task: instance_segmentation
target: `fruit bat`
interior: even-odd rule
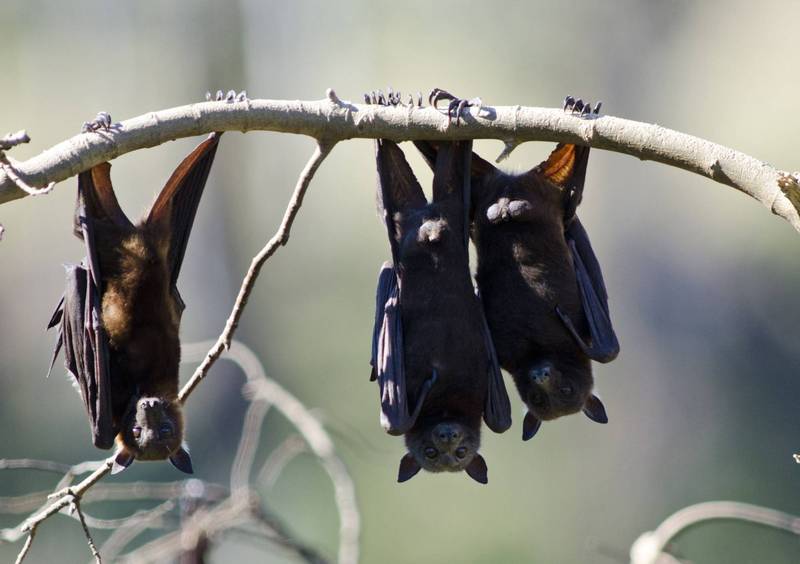
[[[503,172],[473,153],[471,165],[472,207],[472,238],[478,251],[477,282],[500,365],[510,373],[528,410],[523,423],[523,440],[534,437],[542,422],[582,410],[593,422],[606,423],[607,417],[603,403],[592,393],[593,383],[591,360],[610,363],[619,353],[619,345],[610,320],[607,294],[600,266],[586,232],[576,214],[583,192],[590,147],[560,143],[544,162],[526,173],[515,175]],[[418,140],[416,145],[430,166],[434,167],[441,145]],[[568,97],[564,107],[594,117],[581,102]]]
[[[66,289],[47,328],[59,325],[58,337],[50,368],[63,347],[66,368],[73,377],[89,417],[94,446],[109,450],[116,440],[118,449],[112,473],[120,472],[135,460],[168,460],[181,471],[192,474],[192,463],[183,439],[184,423],[178,396],[180,351],[179,326],[184,304],[175,286],[196,212],[222,134],[214,133],[199,145],[174,171],[147,214],[138,224],[133,224],[120,208],[111,183],[109,163],[102,163],[79,175],[74,234],[85,243],[86,256],[80,264],[67,266]]]
[[[380,392],[382,426],[392,435],[404,435],[408,451],[400,462],[398,481],[403,482],[411,478],[423,468],[432,472],[463,470],[479,483],[487,483],[487,465],[479,453],[481,417],[494,432],[503,432],[511,426],[510,404],[482,309],[472,283],[468,263],[469,198],[471,142],[442,143],[434,161],[433,202],[429,204],[402,151],[396,144],[387,140],[377,140],[377,163],[380,199],[388,233],[393,262],[384,264],[379,275],[372,354],[372,380],[377,379]]]

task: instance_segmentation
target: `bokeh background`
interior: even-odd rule
[[[506,435],[484,434],[483,451],[490,468],[490,485],[481,488],[463,475],[420,475],[404,486],[394,483],[403,442],[384,434],[378,424],[377,387],[367,381],[375,276],[389,249],[374,207],[375,173],[370,140],[356,140],[339,144],[318,172],[288,245],[264,269],[236,337],[258,352],[268,372],[323,417],[355,478],[363,521],[363,562],[596,563],[625,561],[631,542],[682,506],[714,499],[739,500],[800,514],[800,468],[791,458],[800,448],[800,298],[800,239],[790,226],[736,191],[677,169],[603,151],[593,152],[581,216],[604,268],[622,353],[614,363],[594,369],[611,423],[600,427],[580,415],[546,424],[530,444],[520,441],[523,406],[513,394],[515,425]],[[318,99],[332,86],[343,99],[360,100],[362,92],[380,87],[425,92],[437,85],[493,105],[556,106],[566,93],[603,101],[605,113],[666,126],[736,148],[787,170],[798,169],[797,3],[787,1],[455,2],[306,2],[208,1],[136,2],[4,0],[0,20],[2,51],[0,133],[26,128],[34,142],[14,150],[13,158],[26,158],[78,132],[82,123],[103,109],[118,120],[203,99],[206,90],[246,89],[251,98]],[[45,197],[27,198],[0,207],[5,233],[0,250],[0,457],[35,457],[72,463],[103,456],[91,446],[85,414],[60,365],[44,379],[55,336],[43,330],[63,288],[63,263],[80,260],[84,249],[70,233],[76,182],[70,178]],[[179,285],[187,306],[181,333],[187,342],[217,337],[251,257],[272,234],[313,143],[309,138],[260,132],[225,134],[198,216]],[[188,437],[199,478],[226,480],[242,420],[241,373],[222,360],[190,400]],[[332,557],[336,554],[337,518],[328,479],[310,456],[296,459],[266,498],[296,534]],[[799,562],[800,542],[791,536],[739,524],[714,524],[695,529],[680,540],[677,551],[694,562]],[[134,217],[148,205],[172,169],[200,139],[185,139],[116,159],[112,173],[122,206]],[[90,557],[77,522],[58,516],[41,526],[29,562],[82,562]],[[232,536],[211,551],[212,562],[286,561]],[[0,497],[52,487],[52,476],[6,470],[0,476]],[[136,464],[118,480],[170,480],[178,477],[169,464]],[[529,143],[515,151],[506,166],[522,171],[543,159],[552,146]],[[269,415],[261,457],[291,431],[278,415]],[[119,516],[143,506],[118,504],[94,512]],[[500,153],[501,143],[481,141],[477,149],[489,159]],[[0,546],[0,561],[11,561],[21,546]],[[21,516],[0,516],[0,526],[12,526]],[[414,155],[422,182],[431,178]]]

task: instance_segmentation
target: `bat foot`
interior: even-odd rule
[[[600,109],[602,105],[602,101],[598,101],[592,108],[592,102],[584,102],[581,98],[575,99],[573,96],[569,95],[564,98],[563,107],[564,112],[575,114],[583,118],[595,118],[599,116]]]
[[[205,97],[206,101],[224,102],[229,104],[239,102],[248,102],[247,92],[243,90],[237,94],[235,90],[230,90],[226,93],[219,89],[215,94],[207,91]]]
[[[81,133],[89,133],[101,130],[108,132],[112,129],[112,120],[110,115],[108,112],[100,111],[93,120],[84,122],[81,129]]]
[[[414,99],[413,95],[409,94],[407,103],[403,103],[402,99],[402,95],[400,91],[394,92],[391,87],[388,87],[386,95],[380,90],[376,90],[365,93],[363,95],[364,102],[369,105],[395,106],[403,106],[414,107]],[[417,107],[421,107],[421,94],[417,93]]]
[[[478,97],[471,99],[462,99],[452,94],[445,90],[439,88],[435,88],[430,92],[428,100],[430,105],[438,110],[438,102],[441,100],[449,100],[447,111],[448,118],[451,122],[455,117],[455,123],[458,126],[462,117],[464,117],[466,108],[472,107],[476,107],[479,113],[482,106],[482,100]]]

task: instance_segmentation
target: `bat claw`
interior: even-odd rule
[[[598,101],[592,108],[592,102],[585,102],[581,99],[575,99],[573,96],[569,95],[564,98],[563,105],[563,111],[568,112],[574,115],[576,114],[582,118],[590,118],[599,116],[600,109],[602,105],[602,101]]]
[[[95,132],[102,129],[107,132],[110,131],[112,124],[112,120],[110,115],[108,112],[100,111],[93,120],[85,122],[84,123],[81,129],[81,133],[88,133]]]
[[[438,110],[438,102],[442,100],[449,100],[447,111],[448,120],[452,122],[454,118],[457,126],[460,124],[462,117],[464,117],[466,108],[475,107],[479,113],[482,106],[482,100],[478,97],[471,99],[462,99],[452,94],[445,90],[438,88],[434,88],[429,95],[428,99],[431,106]]]
[[[369,105],[394,106],[401,106],[405,105],[402,100],[402,93],[399,91],[395,91],[389,86],[385,95],[381,90],[372,91],[364,94],[363,95],[364,102]],[[410,94],[409,96],[407,105],[413,107],[413,98]]]
[[[248,102],[249,100],[246,90],[243,90],[237,94],[235,90],[230,90],[226,93],[221,90],[217,90],[213,96],[211,92],[206,92],[205,99],[209,101],[219,102],[223,101],[229,104],[239,102]]]

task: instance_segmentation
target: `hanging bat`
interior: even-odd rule
[[[606,289],[599,263],[593,251],[587,234],[575,213],[582,197],[590,147],[560,143],[544,163],[526,173],[514,175],[504,173],[477,155],[472,156],[472,236],[478,255],[477,280],[488,322],[501,366],[511,373],[521,397],[528,408],[523,425],[523,439],[528,440],[535,435],[543,421],[582,411],[593,421],[605,424],[608,419],[602,402],[592,393],[593,379],[590,361],[609,362],[618,356],[619,345],[610,320]],[[438,99],[452,99],[447,113],[451,117],[472,104],[437,89],[431,95],[433,105]],[[567,96],[565,109],[593,119],[599,108]],[[441,149],[431,142],[414,142],[432,167]]]
[[[442,143],[434,163],[433,202],[429,204],[403,153],[395,143],[387,140],[377,140],[377,159],[380,196],[394,264],[384,264],[379,276],[372,357],[372,378],[379,382],[382,424],[389,434],[404,435],[408,451],[400,462],[398,482],[409,480],[423,468],[432,472],[463,470],[479,483],[487,483],[487,465],[479,453],[481,417],[492,431],[500,433],[511,427],[510,404],[480,303],[474,292],[468,265],[469,194],[471,142]]]
[[[86,256],[79,265],[67,265],[67,279],[65,292],[47,328],[59,325],[58,337],[50,368],[63,347],[66,367],[74,379],[89,417],[94,446],[108,450],[116,441],[118,449],[112,473],[120,472],[135,460],[168,460],[181,471],[192,474],[192,462],[183,440],[184,422],[178,397],[180,349],[179,326],[184,304],[176,287],[176,283],[195,215],[222,134],[214,132],[180,163],[143,219],[134,225],[120,208],[111,183],[109,163],[102,163],[79,175],[74,234],[85,243]]]

